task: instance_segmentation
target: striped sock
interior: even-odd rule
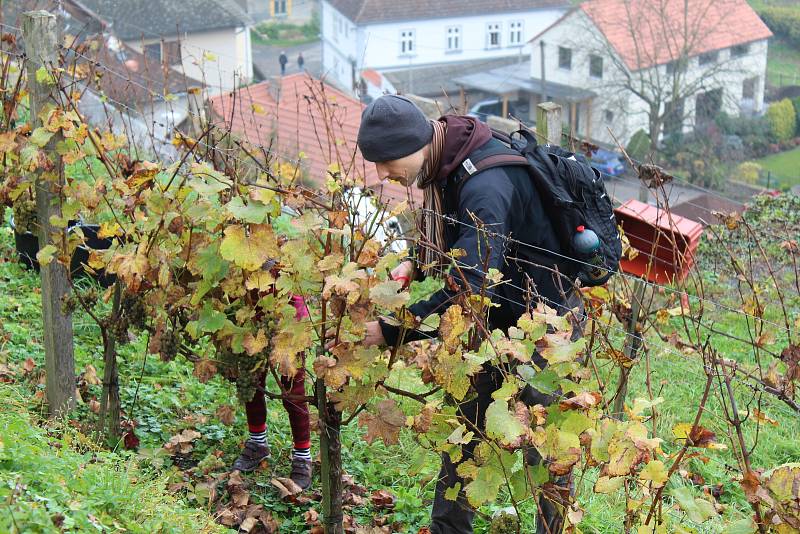
[[[250,427],[250,440],[260,445],[265,446],[267,445],[267,433],[266,424],[258,428]]]
[[[296,447],[292,448],[292,459],[301,459],[311,461],[310,447],[302,447],[304,448]]]

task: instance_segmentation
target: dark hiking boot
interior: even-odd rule
[[[311,485],[312,481],[312,472],[313,474],[312,461],[309,459],[297,458],[293,458],[290,476],[290,479],[295,482],[298,486],[304,490],[308,489]]]
[[[258,468],[259,464],[270,457],[270,450],[268,446],[257,443],[251,440],[247,440],[240,456],[236,459],[232,465],[232,470],[238,470],[242,472],[251,472]]]

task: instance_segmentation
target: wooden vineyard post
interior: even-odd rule
[[[55,258],[50,261],[41,261],[41,285],[43,328],[46,363],[46,396],[51,416],[62,414],[74,408],[76,397],[76,385],[73,346],[73,330],[71,314],[62,314],[62,297],[70,294],[67,267]],[[28,87],[30,98],[30,122],[32,129],[42,125],[41,112],[58,101],[58,90],[50,74],[57,65],[59,38],[56,16],[46,11],[34,11],[23,14],[23,33],[28,64]],[[43,148],[51,163],[41,166],[36,172],[35,188],[40,250],[49,245],[54,246],[67,240],[66,228],[53,226],[51,221],[61,218],[62,213],[59,198],[65,180],[63,163],[56,151],[56,145],[62,137],[56,133]]]
[[[537,105],[537,116],[536,129],[539,142],[559,146],[561,145],[562,127],[562,107],[552,102],[543,102]]]
[[[341,413],[336,410],[334,406],[328,403],[326,387],[323,379],[317,379],[315,388],[320,428],[320,439],[322,502],[323,525],[325,534],[344,534],[343,525],[342,478],[341,439]]]

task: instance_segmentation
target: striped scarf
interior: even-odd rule
[[[432,243],[439,249],[446,252],[444,235],[443,212],[443,202],[441,189],[436,183],[443,150],[446,132],[446,125],[439,121],[431,121],[433,128],[433,135],[429,157],[425,162],[417,179],[417,187],[424,191],[423,212],[420,220],[421,232],[427,242]],[[427,276],[433,273],[435,267],[439,267],[442,273],[449,262],[447,257],[439,254],[429,246],[423,245],[420,249],[420,259],[423,270]]]

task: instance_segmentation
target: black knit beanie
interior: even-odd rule
[[[429,120],[417,106],[408,98],[397,95],[384,95],[373,101],[363,112],[358,137],[358,145],[365,159],[371,162],[382,162],[396,160],[416,152],[431,141],[433,134],[433,128]]]

